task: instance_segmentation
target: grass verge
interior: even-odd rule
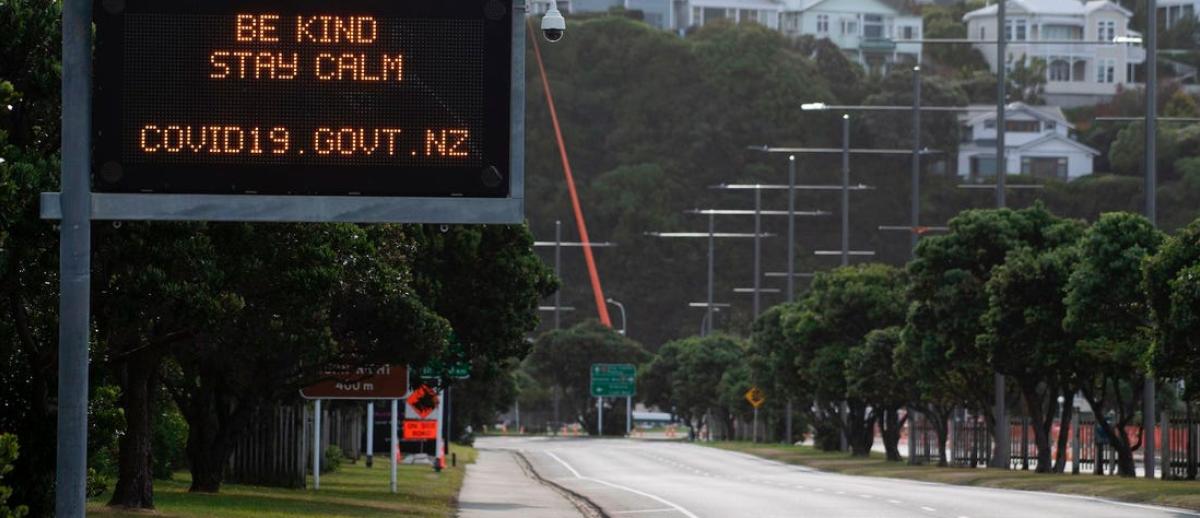
[[[394,495],[389,492],[390,469],[386,461],[377,457],[375,467],[368,470],[363,463],[354,464],[344,463],[337,472],[322,475],[320,491],[296,490],[229,484],[223,485],[218,495],[188,493],[190,477],[187,472],[178,473],[172,481],[155,481],[155,501],[157,509],[153,514],[112,509],[104,505],[109,494],[103,495],[88,505],[88,515],[114,518],[156,516],[175,518],[207,517],[222,518],[317,517],[325,518],[402,516],[411,517],[450,517],[456,513],[458,495],[464,479],[466,465],[474,461],[477,451],[471,448],[452,446],[458,457],[458,466],[436,474],[429,465],[403,465],[397,467],[398,493]]]
[[[769,445],[738,442],[717,442],[713,443],[699,443],[722,449],[750,454],[777,461],[810,467],[824,471],[852,475],[894,478],[960,485],[1049,492],[1105,498],[1115,500],[1200,510],[1200,481],[1168,481],[1124,478],[1111,476],[1057,474],[1040,474],[1032,472],[958,468],[941,468],[934,466],[911,466],[901,463],[887,462],[881,454],[874,453],[868,458],[853,458],[839,452],[823,452],[809,446]]]

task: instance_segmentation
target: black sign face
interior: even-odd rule
[[[492,0],[98,0],[95,7],[97,35],[93,190],[100,192],[155,193],[505,197],[509,194],[512,24],[510,1]]]

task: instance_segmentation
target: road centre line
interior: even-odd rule
[[[931,513],[936,512],[936,509],[926,506],[921,506],[922,511],[923,510]]]
[[[660,508],[658,509],[632,510],[611,512],[607,514],[614,515],[621,515],[644,514],[654,513],[671,512],[676,510],[672,508]]]
[[[550,451],[546,451],[545,453],[562,465],[577,478],[597,483],[649,498],[659,502],[690,518],[700,518],[692,513],[681,506],[655,495],[591,477],[586,477],[581,474],[566,462],[554,453]]]

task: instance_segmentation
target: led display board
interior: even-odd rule
[[[96,34],[93,191],[115,193],[328,195],[501,198],[510,195],[513,17],[509,2],[498,0],[98,0],[95,9]]]

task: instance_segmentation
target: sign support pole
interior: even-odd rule
[[[397,491],[397,467],[398,441],[397,435],[398,419],[398,399],[392,399],[391,404],[391,423],[390,432],[389,455],[391,462],[390,489],[394,495]]]
[[[438,405],[436,421],[436,429],[435,452],[434,465],[435,471],[440,471],[444,466],[444,450],[445,444],[443,440],[443,426],[445,415],[445,411],[446,402],[443,395],[439,394],[440,401]]]
[[[603,437],[603,397],[597,397],[598,417],[598,436]]]
[[[313,439],[312,465],[313,472],[314,490],[320,490],[320,484],[321,436],[321,425],[322,408],[321,399],[315,400],[315,409],[313,423],[314,428]]]
[[[88,0],[67,0],[63,6],[62,35],[62,92],[61,183],[63,193],[60,202],[62,217],[60,232],[60,291],[58,413],[57,421],[56,512],[59,517],[81,517],[85,515],[87,458],[88,363],[90,334],[91,202],[90,198],[92,51],[92,2]]]
[[[755,407],[753,413],[752,442],[758,443],[758,416],[759,412],[757,407]]]
[[[375,415],[375,409],[374,401],[368,401],[367,410],[368,415],[367,419],[366,462],[366,466],[370,469],[373,465],[374,443]]]
[[[630,436],[632,429],[632,397],[627,395],[626,400],[627,398],[626,432],[626,436]]]

